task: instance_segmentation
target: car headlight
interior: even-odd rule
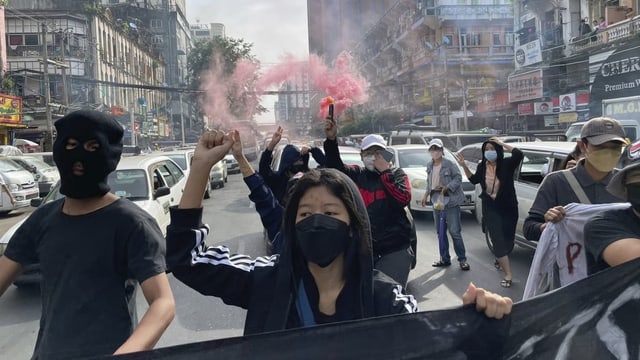
[[[18,191],[20,190],[20,186],[17,184],[9,184],[8,187],[12,192],[14,191]]]
[[[8,244],[4,243],[0,243],[0,255],[1,257],[4,253]]]
[[[427,185],[426,179],[413,179],[411,182],[412,189],[413,188],[415,188],[426,189]]]

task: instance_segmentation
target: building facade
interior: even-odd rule
[[[278,95],[278,99],[274,105],[276,124],[283,126],[291,133],[302,136],[308,135],[312,128],[312,120],[315,114],[311,114],[310,99],[310,90],[308,73],[304,72],[296,75],[295,78],[285,83],[279,88]]]
[[[206,41],[214,39],[216,37],[226,37],[225,25],[221,23],[215,23],[203,24],[197,23],[195,24],[191,24],[190,27],[191,35],[194,41],[194,42],[201,41]]]
[[[586,120],[595,116],[606,115],[621,119],[633,119],[640,121],[640,63],[638,55],[640,20],[638,13],[638,2],[629,0],[611,1],[564,0],[552,3],[540,0],[530,0],[517,4],[515,23],[518,33],[516,48],[516,64],[520,58],[521,63],[510,77],[509,88],[510,101],[518,107],[518,120],[530,130],[547,129],[565,129],[573,122]]]
[[[389,110],[401,112],[414,123],[435,126],[443,130],[454,131],[490,127],[503,128],[507,118],[515,116],[511,107],[503,101],[508,75],[513,69],[513,7],[510,0],[423,0],[417,1],[399,0],[361,37],[354,49],[361,70],[370,83],[370,98],[368,106],[375,110]]]

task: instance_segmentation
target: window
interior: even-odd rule
[[[166,186],[164,179],[161,173],[156,169],[153,173],[153,190],[155,191],[160,188]]]
[[[10,46],[14,46],[23,45],[24,43],[23,36],[21,35],[9,35],[9,44]]]
[[[166,166],[167,165],[163,165],[156,169],[160,172],[164,179],[168,187],[172,187],[176,184],[176,180]]]
[[[481,34],[479,33],[470,34],[471,43],[469,44],[473,46],[477,46],[481,45]]]
[[[150,26],[155,29],[162,28],[162,20],[160,19],[152,19],[150,22]]]
[[[520,169],[517,176],[517,180],[523,182],[537,185],[541,183],[544,177],[548,173],[549,161],[549,154],[532,152],[524,152],[524,157]]]
[[[498,33],[494,33],[493,36],[493,45],[501,45],[500,34]]]
[[[177,181],[178,181],[184,177],[184,174],[182,170],[176,165],[173,163],[169,162],[165,164],[168,169],[173,175],[176,180]]]

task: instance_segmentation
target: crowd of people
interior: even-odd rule
[[[77,111],[56,122],[57,137],[53,151],[61,176],[61,193],[67,196],[37,209],[17,231],[0,261],[0,296],[26,265],[41,263],[43,310],[33,358],[54,359],[134,352],[153,348],[174,317],[175,303],[166,273],[206,296],[220,297],[225,303],[247,309],[244,334],[252,334],[418,311],[416,299],[406,292],[407,277],[416,257],[410,240],[415,234],[407,210],[412,195],[407,175],[392,163],[383,137],[372,133],[361,141],[362,166],[347,166],[341,161],[335,119],[326,118],[324,149],[289,147],[277,172],[267,166],[282,135],[281,127],[274,133],[256,172],[243,154],[240,132],[206,131],[198,141],[180,205],[170,209],[171,219],[165,240],[155,221],[135,205],[110,193],[106,180],[121,157],[123,130],[112,117],[95,111]],[[594,118],[583,127],[573,167],[546,175],[525,221],[525,236],[538,240],[548,228],[568,217],[571,203],[594,204],[629,202],[629,206],[602,211],[586,224],[584,242],[587,252],[588,274],[638,258],[640,250],[640,162],[618,170],[614,168],[627,141],[620,123],[610,118]],[[227,246],[207,246],[210,227],[202,222],[203,196],[212,166],[230,152],[235,157],[258,214],[274,245],[272,256],[252,258],[242,254],[232,254]],[[505,272],[499,285],[509,289],[514,281],[508,256],[513,250],[518,211],[513,176],[524,156],[520,150],[493,137],[482,145],[482,159],[473,173],[459,153],[456,158],[470,182],[480,185],[484,223],[494,243],[495,267]],[[452,265],[446,231],[450,234],[461,271],[470,271],[461,230],[462,175],[454,162],[443,158],[444,144],[435,139],[429,143],[426,194],[421,204],[434,203],[434,222],[445,221],[447,228],[435,227],[442,241],[434,268]],[[469,284],[461,303],[470,304],[490,318],[500,319],[511,312],[512,299]],[[150,307],[139,322],[132,310],[135,283],[139,284]],[[322,167],[309,170],[309,153]]]

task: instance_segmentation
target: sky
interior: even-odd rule
[[[308,54],[308,34],[306,1],[302,0],[186,0],[187,21],[191,24],[195,24],[197,19],[200,23],[224,23],[227,37],[243,38],[246,42],[253,43],[253,53],[264,67],[277,63],[283,54],[290,53],[297,57],[307,58]],[[257,122],[274,122],[273,103],[277,100],[277,96],[263,96],[262,103],[270,112],[257,116]]]

